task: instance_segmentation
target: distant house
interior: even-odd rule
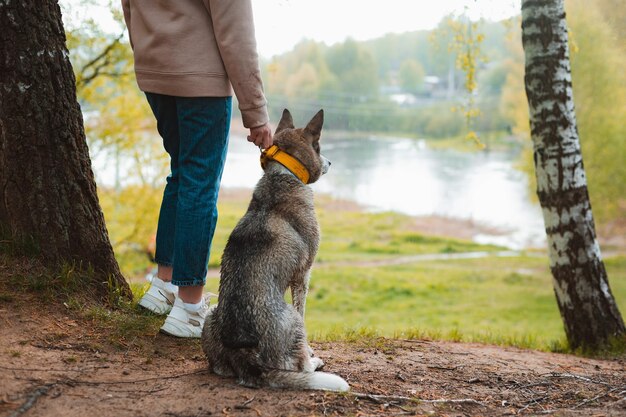
[[[386,97],[391,101],[402,107],[418,107],[431,104],[435,101],[438,101],[447,98],[448,88],[447,83],[442,81],[440,77],[432,75],[428,75],[424,77],[423,85],[418,92],[409,92],[404,90],[396,83],[389,85],[381,86],[380,91],[380,95]]]
[[[424,77],[424,81],[425,89],[428,95],[431,96],[438,90],[442,88],[440,78],[437,76],[432,75],[428,75]]]

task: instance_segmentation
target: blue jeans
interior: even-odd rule
[[[232,97],[176,97],[146,92],[147,99],[156,118],[158,131],[163,139],[164,146],[171,159],[171,173],[167,178],[158,223],[155,260],[160,265],[173,267],[172,284],[179,286],[196,286],[205,284],[209,254],[218,216],[216,203],[227,150],[232,104]]]

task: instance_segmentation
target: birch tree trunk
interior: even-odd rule
[[[89,267],[95,270],[94,282],[85,283],[85,288],[96,288],[99,295],[105,295],[111,283],[129,296],[130,290],[120,271],[114,256],[99,203],[85,136],[81,111],[76,98],[75,80],[65,44],[65,36],[58,2],[53,0],[32,1],[0,0],[0,226],[18,240],[33,240],[45,262],[53,266],[65,261],[75,262],[85,269]]]
[[[596,236],[577,128],[574,107],[568,45],[568,37],[563,0],[522,0],[522,40],[525,53],[525,84],[530,113],[530,122],[537,182],[537,192],[543,213],[547,236],[554,289],[570,347],[596,350],[612,337],[625,333],[624,323],[611,292]]]

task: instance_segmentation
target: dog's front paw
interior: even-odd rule
[[[315,371],[320,370],[324,367],[324,363],[323,360],[317,357],[313,357],[309,359],[312,367]]]

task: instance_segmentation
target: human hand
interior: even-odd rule
[[[267,149],[272,146],[273,142],[273,138],[272,129],[268,122],[267,124],[254,128],[250,128],[250,135],[248,135],[247,140],[264,149]]]

